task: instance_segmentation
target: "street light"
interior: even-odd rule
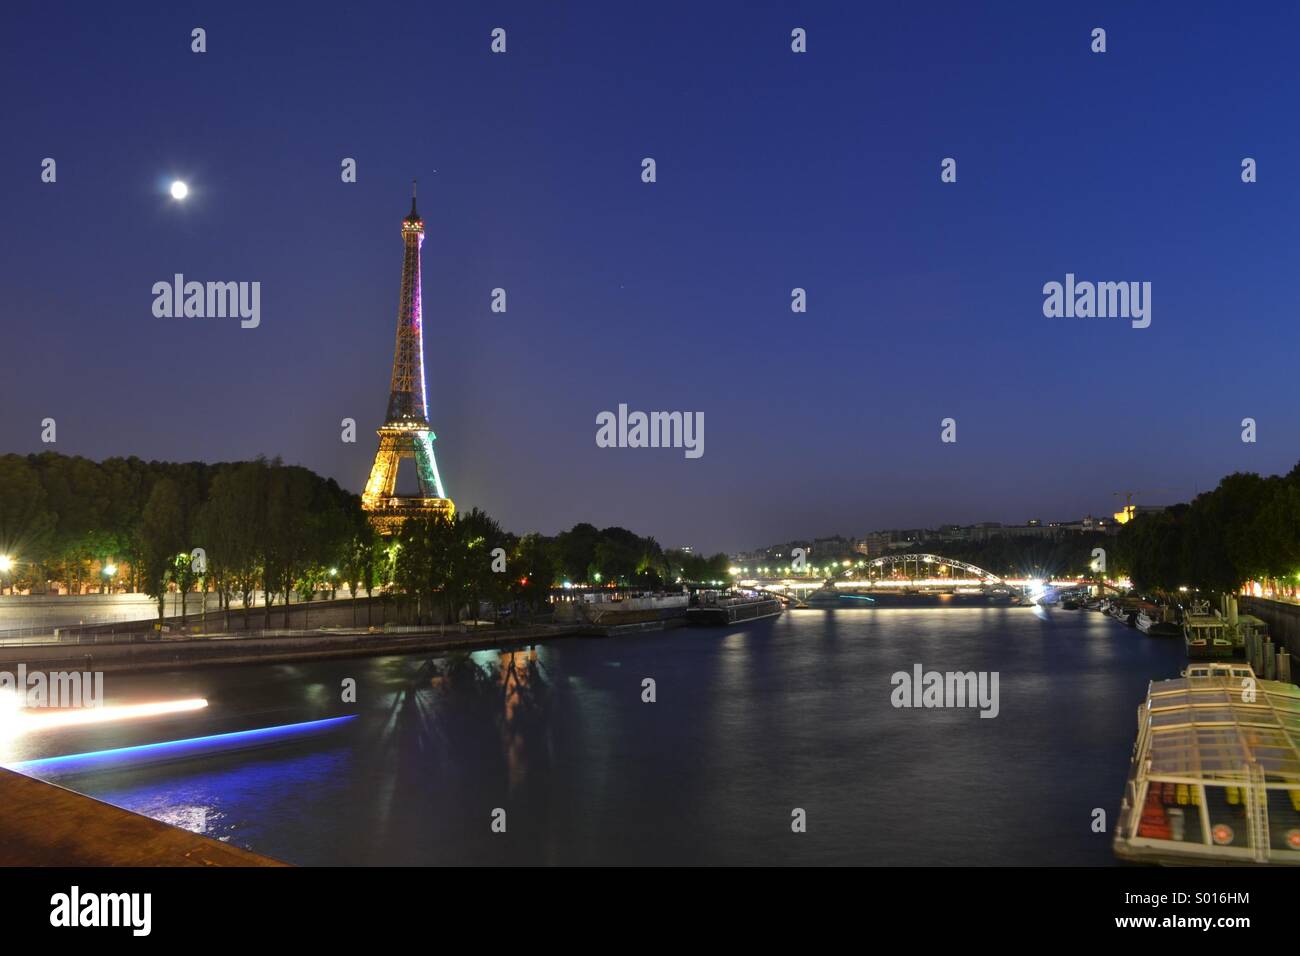
[[[0,575],[9,575],[16,562],[9,554],[4,554],[0,556]],[[12,576],[10,576],[10,590],[12,595],[13,587]]]
[[[111,562],[104,564],[101,572],[105,579],[105,593],[111,593],[112,579],[116,574],[118,570],[117,566]]]

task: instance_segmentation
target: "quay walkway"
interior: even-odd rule
[[[85,867],[112,866],[251,867],[286,866],[279,861],[157,821],[51,784],[0,767],[0,850],[0,866],[52,866]]]
[[[49,643],[0,646],[0,670],[11,670],[24,663],[28,670],[138,671],[209,665],[297,661],[336,657],[370,656],[525,645],[548,639],[579,634],[579,628],[571,625],[489,626],[450,625],[419,627],[390,625],[384,628],[348,628],[303,630],[283,629],[212,634],[159,635],[133,634],[132,639],[87,643]]]

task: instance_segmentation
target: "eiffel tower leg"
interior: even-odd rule
[[[398,436],[381,432],[379,447],[362,497],[363,507],[369,510],[375,508],[382,500],[392,496],[395,489],[401,453],[401,445]]]
[[[431,434],[427,431],[419,431],[414,434],[414,450],[417,463],[419,479],[422,494],[427,498],[446,498],[438,470],[432,444]]]

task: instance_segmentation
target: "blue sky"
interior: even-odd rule
[[[109,9],[100,5],[8,4],[0,18],[16,46],[0,63],[8,135],[1,156],[0,288],[3,292],[0,449],[40,452],[40,420],[55,417],[61,453],[212,461],[278,454],[361,490],[386,404],[410,178],[421,179],[427,379],[442,476],[459,507],[482,506],[513,530],[553,532],[581,520],[624,525],[668,544],[732,550],[796,536],[981,520],[1064,519],[1114,510],[1113,491],[1148,490],[1146,502],[1186,499],[1232,470],[1283,471],[1300,459],[1300,430],[1291,407],[1297,235],[1294,39],[1300,18],[1290,5],[1122,4],[316,4],[280,10],[221,3]],[[262,282],[262,324],[153,317],[151,286],[179,271],[189,279]],[[704,412],[705,454],[595,447],[595,416],[618,407]],[[1151,281],[1153,322],[1044,318],[1042,286],[1069,273],[1096,281]],[[183,206],[164,195],[173,177],[192,185]],[[790,289],[807,288],[808,313],[790,313]],[[507,29],[507,54],[489,53],[490,30]],[[808,54],[789,51],[794,26],[808,30]],[[340,442],[341,418],[358,420],[358,443]],[[192,27],[206,28],[208,53],[190,53]],[[492,288],[507,289],[508,313],[489,311]],[[1258,443],[1240,442],[1242,418],[1258,420]],[[1090,53],[1090,30],[1107,29],[1107,53]],[[957,159],[957,183],[940,183],[940,160]],[[957,443],[939,442],[942,418],[957,419]],[[57,159],[58,183],[40,182],[42,158]],[[340,182],[342,158],[357,158],[358,182]],[[1245,156],[1258,160],[1259,182],[1240,182]],[[640,182],[645,156],[656,158],[658,182]]]

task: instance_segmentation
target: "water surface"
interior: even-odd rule
[[[1091,831],[1093,808],[1116,813],[1135,731],[1136,712],[1149,680],[1175,676],[1184,663],[1181,641],[1152,639],[1097,613],[992,607],[971,609],[849,609],[796,611],[734,629],[690,629],[609,639],[559,639],[533,649],[227,667],[107,677],[108,702],[205,696],[210,706],[201,713],[39,737],[12,744],[7,759],[38,757],[355,714],[342,730],[284,745],[58,778],[60,783],[132,810],[298,864],[1110,864],[1109,836]],[[999,671],[1000,716],[982,720],[975,709],[895,709],[890,675],[918,664],[931,671]],[[340,702],[344,679],[356,680],[357,704]],[[793,809],[807,811],[807,833],[791,832]],[[656,681],[656,703],[643,703],[642,680]],[[493,811],[505,810],[506,833],[492,833]]]

